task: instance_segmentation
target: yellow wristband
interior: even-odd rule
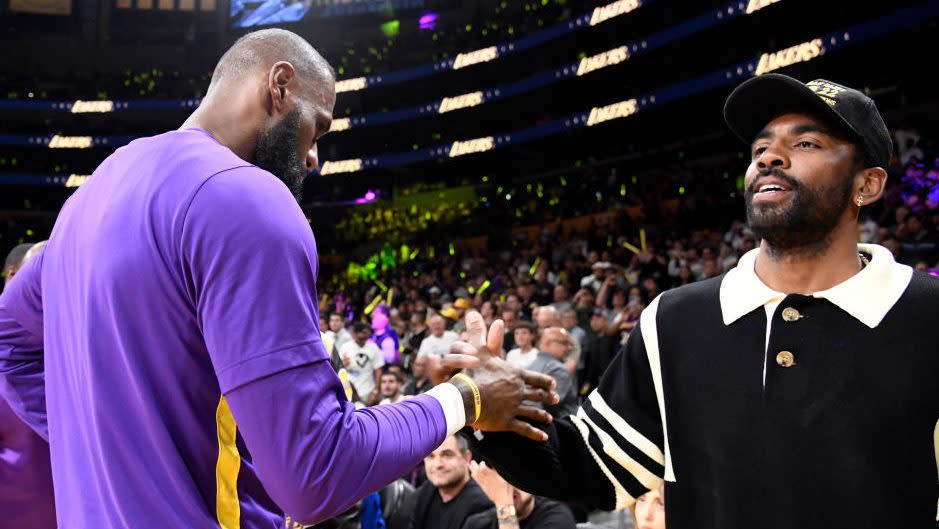
[[[454,374],[452,379],[459,379],[465,382],[470,388],[473,394],[475,417],[471,424],[475,425],[479,418],[481,413],[481,398],[478,386],[471,378],[462,373]]]

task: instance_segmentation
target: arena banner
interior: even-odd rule
[[[72,11],[72,0],[10,0],[9,7],[10,11],[16,12],[53,15],[70,15]]]

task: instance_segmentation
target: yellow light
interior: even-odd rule
[[[825,50],[821,39],[815,39],[796,45],[774,53],[766,53],[761,56],[755,74],[757,76],[797,63],[810,61],[823,54]]]
[[[464,141],[462,142],[458,141],[453,143],[449,155],[451,158],[463,155],[487,151],[494,149],[494,138],[491,136]]]
[[[628,47],[625,45],[590,57],[586,57],[580,61],[577,73],[578,77],[605,67],[621,63],[630,58]]]
[[[611,120],[630,116],[638,111],[636,98],[628,100],[602,107],[596,107],[591,110],[586,126],[591,126]]]
[[[441,114],[447,112],[464,108],[477,106],[483,103],[483,91],[478,91],[453,97],[452,98],[446,97],[441,101],[438,111]]]
[[[492,61],[498,57],[498,50],[496,46],[493,46],[471,52],[458,54],[451,69],[457,70],[469,66],[480,63]]]
[[[356,91],[364,89],[366,86],[366,77],[359,77],[340,81],[335,83],[335,92],[337,93]]]
[[[325,162],[320,170],[321,175],[356,172],[362,169],[362,159],[348,159],[350,160],[330,161]]]
[[[90,175],[85,175],[71,174],[66,182],[65,186],[68,188],[78,187],[86,183]]]
[[[636,9],[642,5],[640,0],[619,0],[607,5],[595,8],[590,21],[590,25],[594,26],[610,19],[630,12]]]
[[[92,145],[92,136],[63,136],[55,135],[50,141],[48,145],[49,148],[90,148]]]
[[[76,100],[71,107],[71,113],[103,113],[112,112],[114,108],[114,104],[113,101],[88,101]]]
[[[330,132],[338,132],[347,130],[351,127],[350,118],[339,118],[333,120],[330,128]]]
[[[745,12],[747,14],[751,14],[763,8],[773,4],[781,0],[749,0],[749,2]]]

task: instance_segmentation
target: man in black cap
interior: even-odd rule
[[[763,242],[726,275],[668,291],[650,303],[624,349],[574,416],[553,422],[548,444],[529,443],[517,436],[491,433],[478,434],[475,449],[515,486],[534,493],[606,509],[623,508],[664,481],[669,529],[746,529],[936,527],[939,492],[939,351],[934,334],[939,326],[939,280],[896,263],[885,247],[857,244],[858,210],[882,197],[892,145],[886,127],[873,101],[858,91],[823,79],[805,84],[783,75],[769,74],[744,82],[727,99],[724,115],[732,131],[751,146],[752,158],[744,180],[747,223]]]

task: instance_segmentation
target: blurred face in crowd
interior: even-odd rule
[[[570,330],[577,326],[578,323],[576,313],[572,311],[566,311],[562,313],[561,320],[562,326],[566,329]]]
[[[492,303],[487,301],[488,302],[483,303],[480,309],[480,313],[486,321],[490,321],[494,314]]]
[[[502,319],[505,324],[507,329],[514,325],[516,322],[516,313],[513,311],[507,310],[502,312]]]
[[[536,323],[539,329],[544,329],[546,328],[560,325],[560,322],[557,310],[552,306],[545,306],[539,308],[535,317]]]
[[[526,348],[531,346],[534,337],[532,332],[527,328],[521,327],[514,330],[514,337],[517,347],[522,348]]]
[[[621,308],[625,306],[626,302],[626,294],[622,290],[618,290],[614,292],[612,299],[612,303],[615,308]]]
[[[654,278],[647,278],[642,281],[642,287],[651,295],[655,295],[658,291],[658,286]],[[638,294],[638,288],[637,291]]]
[[[557,304],[563,302],[567,300],[567,292],[566,288],[562,285],[557,285],[554,290],[554,300]]]
[[[412,314],[409,320],[410,328],[415,331],[417,331],[422,328],[423,322],[423,318],[420,314]]]
[[[387,328],[389,321],[388,314],[383,310],[375,308],[377,309],[373,311],[372,318],[372,328],[377,331],[381,331]]]
[[[704,277],[709,278],[718,276],[721,273],[714,258],[709,258],[704,261],[703,272]]]
[[[519,298],[515,295],[511,295],[506,298],[506,310],[515,311],[520,310],[521,306]]]
[[[411,369],[414,377],[419,379],[425,376],[426,370],[426,363],[427,361],[426,356],[418,356],[411,365]]]
[[[429,325],[431,331],[433,335],[439,338],[443,335],[446,329],[445,323],[443,318],[439,315],[431,318]]]
[[[328,329],[328,325],[327,320],[324,316],[319,318],[320,325],[320,329],[321,333],[327,331]]]
[[[443,444],[424,459],[425,469],[429,481],[439,489],[452,489],[463,485],[469,480],[469,463],[471,456],[469,451],[463,452],[458,445],[455,436],[451,435],[447,437]]]
[[[664,496],[660,488],[648,492],[637,499],[635,506],[635,516],[637,529],[665,529],[665,507]]]
[[[751,230],[775,249],[820,249],[826,246],[836,227],[843,222],[853,222],[856,212],[851,206],[858,175],[863,179],[854,144],[833,131],[826,123],[808,114],[790,113],[779,116],[768,123],[752,143],[752,160],[745,177],[745,192],[746,214]]]
[[[392,373],[386,373],[382,375],[380,383],[380,390],[383,397],[388,398],[392,398],[397,397],[401,389],[401,385],[396,374]]]
[[[567,331],[558,327],[552,327],[545,330],[542,338],[539,344],[539,350],[547,353],[561,360],[566,358],[572,348],[571,338]]]
[[[596,315],[596,314],[591,317],[590,324],[591,328],[594,332],[599,333],[603,332],[607,329],[608,325],[607,318],[602,315]]]
[[[593,290],[589,289],[584,289],[580,299],[580,303],[577,305],[581,308],[592,308],[595,304],[596,298],[595,294]]]
[[[354,334],[354,338],[356,342],[360,347],[365,345],[365,344],[369,339],[371,335],[371,330],[367,328],[355,333]]]
[[[329,318],[329,329],[337,333],[343,329],[343,320],[341,316],[337,314],[332,314]]]

